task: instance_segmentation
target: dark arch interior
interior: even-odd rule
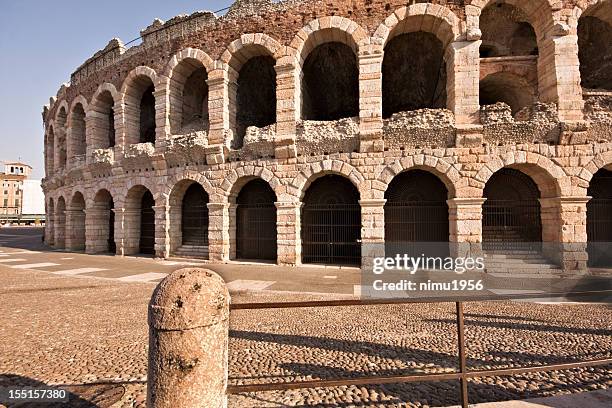
[[[276,199],[276,195],[268,183],[261,179],[254,179],[246,184],[240,191],[237,197],[236,226],[236,258],[243,259],[276,260],[277,254]]]
[[[581,84],[584,88],[612,90],[612,25],[592,16],[584,16],[579,19],[578,26],[578,42],[581,80]]]
[[[400,35],[393,38],[385,47],[382,69],[383,111],[383,117],[388,118],[394,113],[425,108],[446,108],[446,68],[443,45],[435,35],[427,32],[419,31]]]
[[[523,249],[527,247],[540,248],[538,244],[542,239],[542,232],[539,201],[540,193],[536,183],[527,175],[519,170],[504,167],[492,175],[485,185],[484,194],[485,202],[483,206],[483,243],[486,249]]]
[[[302,225],[303,263],[314,263],[359,265],[361,249],[360,239],[361,233],[361,214],[359,202],[359,193],[355,186],[346,178],[338,175],[326,175],[315,180],[306,191],[302,211]]]
[[[155,228],[155,218],[153,206],[154,206],[154,199],[152,193],[148,190],[146,190],[141,198],[140,207],[140,229],[139,252],[143,254],[154,254]]]
[[[306,120],[334,120],[351,117],[358,116],[359,112],[359,74],[356,54],[348,45],[338,42],[330,42],[319,45],[310,52],[303,65],[302,94],[302,118]]]
[[[536,34],[526,14],[518,8],[506,3],[494,3],[484,8],[480,17],[480,26],[482,33],[482,44],[480,50],[480,54],[481,58],[490,57],[513,56],[538,55],[538,48]]]
[[[208,75],[205,67],[200,67],[193,71],[186,80],[183,89],[183,101],[182,110],[181,127],[191,127],[198,130],[203,129],[208,129],[209,118],[208,111],[208,87],[207,83]]]
[[[448,256],[449,227],[447,199],[448,193],[446,186],[438,177],[426,171],[420,170],[413,170],[399,174],[392,180],[385,194],[385,245],[386,255],[404,254],[436,256]]]
[[[480,98],[479,102],[481,106],[494,104],[498,102],[504,102],[510,106],[513,115],[525,107],[532,105],[535,100],[534,88],[521,78],[515,75],[501,72],[489,75],[480,81]]]
[[[204,246],[208,245],[208,237],[209,213],[208,208],[209,196],[201,185],[197,183],[192,183],[187,189],[183,197],[182,206],[181,222],[182,240],[182,245],[187,245]]]
[[[593,176],[586,194],[592,197],[587,204],[587,237],[588,243],[587,247],[589,258],[589,265],[597,267],[608,267],[612,266],[612,171],[601,169]]]
[[[155,117],[155,100],[154,93],[155,89],[152,83],[144,92],[140,101],[140,136],[139,143],[155,143],[155,134],[156,130]]]
[[[233,148],[238,148],[242,147],[247,127],[251,126],[262,127],[272,124],[276,122],[276,82],[275,61],[273,57],[269,56],[258,56],[250,59],[244,64],[240,70],[237,84],[238,88],[237,90],[236,137]]]
[[[86,144],[85,121],[85,112],[83,107],[81,103],[77,103],[72,112],[72,118],[71,122],[72,131],[71,129],[72,145],[72,155],[84,155],[86,152]]]

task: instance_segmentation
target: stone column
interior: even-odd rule
[[[85,250],[85,212],[79,208],[69,208],[66,211],[66,230],[65,243],[66,249],[73,251]]]
[[[459,41],[449,44],[444,57],[447,69],[447,107],[454,112],[457,130],[456,146],[482,146],[482,128],[480,124],[479,111],[480,107],[479,102],[480,63],[479,50],[481,43],[478,36],[474,35],[474,41]]]
[[[169,223],[170,219],[169,211],[170,207],[165,203],[153,206],[153,208],[155,215],[155,257],[166,258],[170,256],[170,237],[169,233],[170,227]],[[165,197],[161,199],[165,201]]]
[[[382,152],[384,148],[382,129],[382,69],[383,53],[379,46],[371,45],[365,50],[361,50],[358,58],[359,68],[359,119],[360,139],[359,148],[360,152]]]
[[[296,157],[297,153],[296,148],[296,123],[299,118],[299,109],[300,99],[297,91],[299,88],[299,77],[298,72],[295,68],[293,60],[289,61],[284,61],[281,59],[275,67],[276,73],[276,97],[277,101],[276,114],[276,126],[275,157],[278,159],[286,159]]]
[[[225,408],[227,404],[229,313],[230,296],[227,287],[221,277],[209,270],[185,268],[175,271],[164,279],[156,288],[149,304],[148,322],[149,326],[149,349],[147,387],[147,406],[157,408]]]
[[[299,202],[275,202],[277,213],[277,263],[280,265],[296,265],[301,264],[301,238],[300,223],[301,209],[303,204]]]
[[[565,272],[572,274],[586,273],[588,261],[586,219],[587,203],[591,197],[583,197],[564,197],[540,199],[541,209],[543,252],[546,257],[559,264]]]
[[[155,150],[155,154],[162,154],[166,149],[168,139],[170,135],[170,129],[168,117],[169,105],[169,98],[167,90],[165,86],[165,81],[159,81],[161,82],[156,89],[154,93],[155,101],[155,123],[156,121]],[[163,78],[167,81],[170,79]]]
[[[123,240],[122,251],[123,249],[123,255],[131,255],[139,253],[140,245],[140,233],[141,213],[141,209],[123,209],[122,213],[123,217],[122,228],[123,232],[122,236]]]
[[[210,203],[207,204],[209,211],[209,259],[216,261],[227,261],[229,257],[229,203]]]
[[[87,254],[103,253],[108,251],[109,218],[111,209],[95,207],[92,207],[87,210],[85,214],[86,243],[85,250]]]
[[[54,216],[55,215],[47,213],[46,215],[45,230],[45,241],[47,245],[52,246],[54,245],[54,231],[55,227]]]
[[[61,249],[65,249],[65,243],[66,221],[66,217],[65,212],[61,211],[57,211],[55,215],[54,220],[55,220],[54,231],[54,244],[55,248]]]
[[[373,267],[373,259],[376,257],[385,257],[385,230],[384,207],[387,199],[365,199],[359,201],[361,208],[361,269],[365,272],[371,272]]]
[[[114,209],[115,215],[114,235],[115,235],[116,254],[122,256],[126,255],[126,245],[125,238],[126,234],[125,230],[126,222],[125,224],[126,214],[126,209],[120,207]]]
[[[208,145],[219,145],[226,146],[226,135],[230,128],[230,119],[228,83],[229,83],[228,74],[226,70],[219,68],[208,73],[208,78],[207,82],[209,89],[209,99],[208,103],[209,115],[209,124]]]
[[[482,207],[486,199],[482,198],[454,198],[447,200],[449,211],[449,241],[451,244],[451,256],[456,257],[467,257],[465,256],[477,257],[482,256]]]
[[[236,259],[237,255],[236,247],[237,243],[236,231],[237,231],[237,203],[230,203],[228,209],[228,225],[229,249],[229,259]]]

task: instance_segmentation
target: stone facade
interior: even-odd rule
[[[362,220],[361,243],[383,243],[385,238],[385,190],[397,174],[417,168],[436,175],[448,189],[449,241],[481,243],[484,188],[491,176],[503,167],[517,169],[531,177],[540,190],[543,242],[584,243],[587,239],[587,190],[594,173],[612,165],[611,83],[608,90],[582,90],[578,43],[578,25],[582,15],[611,23],[612,4],[595,0],[509,0],[504,3],[521,11],[514,17],[531,26],[538,56],[480,56],[482,32],[497,24],[480,25],[480,16],[491,0],[437,1],[407,5],[400,1],[238,1],[224,17],[205,12],[175,18],[165,23],[158,20],[141,32],[143,44],[127,49],[116,38],[79,68],[44,108],[46,177],[43,183],[47,206],[46,242],[58,247],[95,253],[108,250],[109,210],[113,212],[116,254],[127,255],[138,252],[141,216],[139,205],[144,192],[148,190],[154,198],[154,253],[161,258],[171,256],[180,238],[176,210],[188,183],[200,183],[208,195],[208,257],[214,261],[227,261],[236,255],[236,196],[248,181],[261,177],[276,193],[277,263],[291,266],[302,263],[301,208],[306,190],[319,177],[332,173],[346,178],[358,189]],[[418,31],[433,34],[443,56],[438,77],[445,84],[421,85],[417,69],[405,85],[417,89],[404,97],[414,99],[416,109],[382,117],[385,102],[383,69],[386,45]],[[308,58],[320,45],[337,44],[346,45],[357,69],[356,112],[352,113],[350,96],[339,98],[329,110],[344,113],[329,120],[310,120],[306,100],[318,91],[307,83],[309,69],[325,69]],[[262,84],[239,77],[253,58],[265,65],[264,57],[273,59],[276,77],[274,86],[276,113],[252,111]],[[580,246],[554,260],[569,269],[581,268],[587,258]],[[445,93],[445,98],[415,95],[422,90]],[[147,120],[145,99],[151,97],[153,114]],[[531,94],[533,101],[515,97],[517,90]],[[362,252],[362,265],[367,265],[372,254]],[[445,100],[446,108],[435,107],[434,100]],[[245,108],[254,122],[245,124]],[[155,143],[142,138],[148,131]],[[488,105],[481,105],[486,90]],[[345,70],[335,66],[338,76]],[[257,73],[257,64],[248,70]]]

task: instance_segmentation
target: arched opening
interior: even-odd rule
[[[587,249],[589,257],[589,265],[596,267],[612,267],[612,171],[601,169],[595,173],[590,183],[587,191],[587,195],[592,197],[587,204]]]
[[[356,187],[346,178],[338,175],[325,175],[315,180],[307,189],[304,196],[301,219],[302,225],[302,259],[304,263],[313,263],[351,265],[359,265],[361,250],[361,214],[359,202],[359,193]]]
[[[83,156],[86,152],[86,135],[85,112],[82,103],[77,103],[74,107],[71,116],[71,156]]]
[[[389,118],[395,113],[426,108],[446,108],[446,65],[444,59],[444,48],[442,43],[435,35],[428,32],[419,31],[397,35],[385,45],[382,70],[383,118]]]
[[[66,206],[65,201],[63,197],[58,197],[57,204],[55,209],[54,226],[54,244],[55,248],[60,249],[65,249],[66,219]]]
[[[410,170],[395,177],[391,182],[385,194],[386,203],[384,208],[385,224],[385,248],[386,256],[394,256],[398,254],[411,254],[416,257],[424,254],[428,256],[448,256],[449,250],[449,213],[446,201],[448,197],[448,190],[442,181],[434,175],[426,171],[420,170]]]
[[[209,197],[207,193],[199,183],[189,180],[183,180],[176,185],[170,197],[170,210],[171,224],[170,228],[171,246],[171,251],[178,256],[190,258],[208,258],[208,245],[209,215],[208,209]]]
[[[85,249],[85,201],[82,193],[76,191],[71,201],[67,219],[68,249],[78,251]]]
[[[55,141],[56,141],[57,145],[55,151],[56,156],[57,154],[57,162],[56,164],[58,169],[66,169],[67,154],[67,150],[66,135],[67,131],[66,127],[67,123],[67,113],[65,108],[61,107],[57,117],[56,121],[59,131]]]
[[[153,196],[151,192],[143,186],[139,185],[131,188],[128,192],[125,205],[124,240],[124,252],[126,255],[137,254],[154,254],[155,232],[155,215],[153,207],[155,204]]]
[[[113,97],[110,91],[102,91],[91,103],[91,109],[94,113],[91,117],[92,126],[91,135],[91,144],[93,149],[105,149],[114,147],[116,142],[115,138],[114,101]]]
[[[480,17],[480,27],[482,34],[482,44],[480,48],[480,58],[510,56],[515,56],[538,55],[538,47],[536,34],[530,22],[528,15],[521,9],[501,1],[494,1],[482,10]]]
[[[612,91],[612,3],[602,3],[586,11],[578,21],[578,41],[581,82],[582,88],[593,89],[600,89]]]
[[[90,227],[91,235],[88,246],[88,252],[93,253],[116,253],[116,246],[114,236],[114,226],[115,222],[114,203],[112,196],[108,190],[103,189],[98,191],[94,199],[94,203],[93,208],[88,209],[86,213],[86,222]]]
[[[314,48],[308,55],[303,63],[301,92],[302,96],[302,119],[307,120],[334,120],[359,116],[359,74],[357,57],[353,49],[344,43],[334,41],[321,44]]]
[[[46,173],[47,177],[51,176],[54,172],[55,154],[55,140],[54,129],[51,125],[48,130],[47,139],[47,152],[46,156],[47,162]]]
[[[540,192],[536,183],[526,174],[518,170],[510,168],[502,168],[491,176],[484,187],[484,196],[486,200],[483,206],[483,248],[489,250],[519,250],[524,249],[541,250],[542,232],[540,197]]]
[[[260,128],[267,126],[276,122],[276,78],[275,63],[274,57],[267,55],[253,57],[243,64],[238,73],[236,103],[236,136],[233,147],[237,149],[242,147],[247,128],[253,126]]]
[[[135,77],[127,88],[125,98],[125,110],[127,133],[127,144],[144,143],[155,143],[155,134],[156,130],[155,115],[155,87],[151,79],[145,75],[140,75]]]
[[[258,178],[248,182],[240,191],[236,200],[236,258],[240,259],[277,260],[277,244],[276,209],[275,205],[276,199],[276,194],[266,181]]]
[[[209,127],[208,100],[208,74],[205,68],[199,60],[188,58],[183,60],[174,68],[170,85],[170,119],[171,133],[175,134],[196,131],[207,131]]]
[[[480,106],[491,105],[499,102],[503,102],[510,106],[513,116],[522,109],[531,105],[537,100],[535,86],[529,83],[523,78],[513,74],[505,72],[498,72],[489,75],[480,81]]]

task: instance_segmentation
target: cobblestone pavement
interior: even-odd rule
[[[77,384],[119,382],[127,390],[115,407],[144,407],[147,341],[146,307],[155,283],[132,283],[57,275],[39,271],[19,270],[0,266],[2,281],[0,309],[0,384],[15,383]],[[237,383],[399,373],[446,372],[456,369],[456,339],[453,304],[382,306],[254,311],[234,311],[231,322],[230,359],[230,382]],[[603,305],[555,305],[497,302],[466,304],[468,363],[473,368],[506,367],[608,357],[612,354],[612,309]],[[269,392],[230,397],[230,407],[279,407],[284,406],[365,407],[443,406],[457,403],[458,388],[455,382],[430,383]],[[524,398],[612,388],[610,366],[512,377],[477,379],[470,383],[470,400],[476,402]],[[288,300],[288,295],[262,293],[255,295],[234,294],[234,302],[246,300]],[[87,396],[87,392],[73,387],[75,394]]]

